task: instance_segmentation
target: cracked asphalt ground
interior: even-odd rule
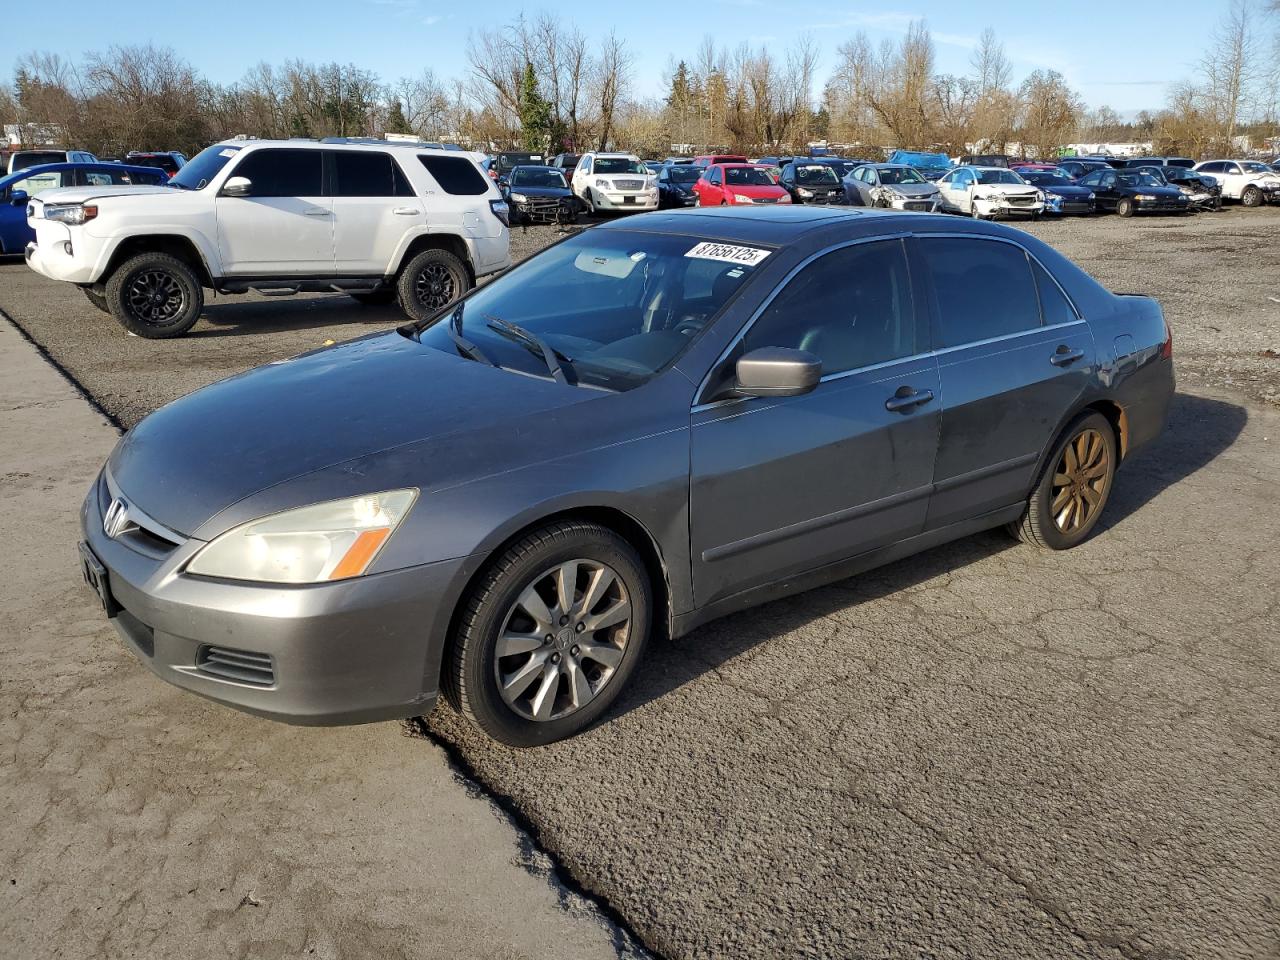
[[[614,906],[648,946],[670,957],[1025,958],[1274,958],[1280,955],[1280,618],[1277,614],[1280,410],[1273,404],[1280,364],[1262,354],[1279,346],[1274,255],[1280,211],[1233,211],[1186,220],[1091,220],[1033,226],[1112,288],[1160,296],[1172,323],[1182,384],[1165,437],[1122,469],[1100,534],[1073,552],[1048,555],[988,532],[844,582],[713,623],[686,638],[655,644],[633,688],[606,723],[572,741],[526,753],[484,741],[443,706],[425,725],[488,790],[506,799],[573,878]],[[13,267],[0,268],[0,306],[126,424],[168,399],[244,367],[398,322],[394,311],[370,311],[331,296],[265,303],[219,301],[189,339],[159,344],[127,338],[74,292]],[[231,771],[248,747],[230,734],[241,720],[205,710],[206,764]],[[406,761],[426,745],[388,737],[363,742],[372,764]],[[131,717],[133,735],[153,741],[166,735]],[[281,727],[273,737],[307,736]]]

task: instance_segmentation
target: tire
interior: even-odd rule
[[[1134,215],[1134,208],[1133,201],[1128,198],[1122,198],[1117,202],[1116,209],[1117,214],[1122,217],[1130,217]]]
[[[390,304],[396,301],[399,292],[394,288],[386,288],[370,292],[350,293],[349,296],[359,304],[367,306],[382,306]]]
[[[102,312],[110,314],[110,309],[104,295],[94,292],[90,287],[81,287],[82,292],[92,305]]]
[[[599,720],[624,689],[642,657],[650,628],[653,608],[651,586],[641,558],[625,538],[598,524],[571,520],[549,524],[520,538],[497,557],[464,597],[442,673],[443,692],[458,711],[496,741],[515,747],[539,746],[574,735]],[[599,619],[626,601],[629,618],[593,631],[578,629],[592,610]],[[561,610],[559,574],[576,560],[573,599],[566,621]],[[540,622],[524,607],[531,592],[542,605]],[[506,647],[511,653],[499,655],[499,640],[504,634],[514,638]],[[599,570],[605,571],[599,582],[609,584],[591,599]],[[601,654],[599,661],[584,651],[588,645]],[[587,686],[575,688],[574,677],[585,680]],[[504,679],[510,685],[505,695],[500,687]],[[595,643],[581,643],[582,636],[590,636]]]
[[[591,193],[590,188],[588,188],[584,197],[582,198],[588,214],[594,216],[596,213],[596,209],[594,203],[591,198]]]
[[[195,271],[185,262],[166,253],[147,252],[136,255],[117,267],[106,283],[104,300],[112,316],[129,332],[148,339],[164,339],[183,335],[197,322],[203,307],[203,289]]]
[[[1087,412],[1074,420],[1063,432],[1046,463],[1044,470],[1030,496],[1023,516],[1008,527],[1010,533],[1022,541],[1045,549],[1062,550],[1075,547],[1090,536],[1105,508],[1113,485],[1117,461],[1116,439],[1111,423],[1098,412]],[[1087,476],[1101,467],[1101,472],[1095,477]],[[1070,485],[1060,482],[1065,477],[1071,477]],[[1092,493],[1092,498],[1084,492],[1086,486]],[[1068,448],[1072,459],[1067,460]],[[1076,515],[1083,509],[1083,517]]]
[[[467,268],[457,256],[443,249],[434,248],[419,252],[403,267],[397,281],[397,294],[402,311],[413,320],[423,320],[434,315],[450,303],[455,301],[471,289],[472,283]]]
[[[970,216],[976,220],[983,220],[988,219],[980,213],[976,203],[971,203]]]
[[[1250,184],[1243,192],[1241,199],[1244,206],[1249,207],[1256,207],[1261,205],[1263,201],[1262,191],[1257,187]]]

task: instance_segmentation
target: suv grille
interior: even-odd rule
[[[644,185],[644,180],[629,180],[619,179],[614,181],[615,189],[622,191],[637,191],[642,189]]]
[[[271,686],[275,684],[274,668],[271,657],[265,654],[206,645],[202,645],[197,651],[196,666],[199,672],[223,679],[259,686]]]

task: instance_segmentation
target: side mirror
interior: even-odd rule
[[[806,351],[780,347],[761,347],[748,353],[737,361],[734,390],[738,395],[760,397],[783,397],[807,394],[815,389],[822,375],[822,362],[818,357]]]
[[[23,206],[29,201],[29,195],[26,191],[20,190],[13,190],[10,196],[10,204],[16,207]]]
[[[242,176],[232,176],[225,182],[221,192],[223,196],[236,197],[247,197],[252,195],[252,183],[250,179]]]

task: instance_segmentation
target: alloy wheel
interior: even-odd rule
[[[531,721],[550,721],[573,715],[591,702],[612,679],[622,661],[631,634],[632,604],[623,580],[613,568],[596,560],[576,559],[552,566],[527,583],[506,613],[495,645],[494,674],[501,698],[515,713]]]
[[[458,294],[458,285],[452,271],[443,263],[433,262],[425,265],[419,273],[414,284],[414,294],[420,305],[429,310],[440,309],[453,301]]]
[[[126,301],[131,312],[143,323],[153,326],[162,326],[171,323],[183,314],[186,304],[186,295],[177,278],[163,270],[143,270],[130,278],[126,292]]]
[[[1056,528],[1063,533],[1072,533],[1091,521],[1104,502],[1110,477],[1108,448],[1101,434],[1090,427],[1080,432],[1066,444],[1052,479],[1052,496],[1050,509]]]

